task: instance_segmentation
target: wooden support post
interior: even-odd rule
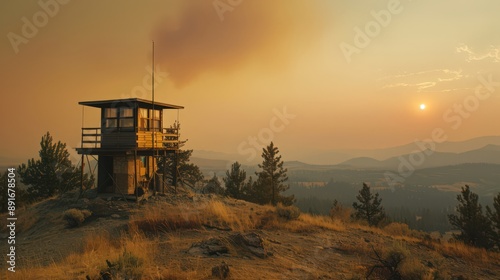
[[[81,197],[83,194],[84,182],[83,178],[84,180],[84,155],[82,152],[81,165],[81,172],[80,181],[81,179],[80,186],[80,193],[79,197]]]
[[[177,176],[178,172],[177,161],[177,156],[178,154],[177,149],[174,154],[174,161],[172,173],[173,178],[173,182],[175,194],[177,194]]]
[[[163,178],[162,191],[163,195],[165,192],[166,178],[166,157],[165,152],[163,158],[162,156],[163,162]]]
[[[137,203],[139,202],[138,199],[138,191],[137,174],[137,150],[134,150],[134,191]]]

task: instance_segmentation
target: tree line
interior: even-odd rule
[[[255,173],[256,179],[251,176],[247,178],[246,173],[238,162],[233,163],[223,179],[226,188],[223,188],[215,174],[210,180],[205,180],[203,175],[198,166],[189,162],[192,150],[180,151],[174,155],[159,158],[158,172],[166,171],[165,177],[172,181],[175,176],[179,176],[182,182],[196,189],[197,185],[204,192],[223,194],[239,199],[244,199],[255,203],[276,205],[280,203],[284,205],[291,205],[296,201],[293,195],[282,195],[289,187],[285,183],[288,179],[278,148],[271,142],[262,152],[263,162],[258,165],[261,170]],[[40,141],[39,157],[29,159],[27,163],[20,164],[17,170],[20,181],[26,188],[17,188],[16,201],[18,205],[35,202],[55,195],[62,194],[79,187],[83,191],[94,187],[94,177],[86,173],[82,174],[80,168],[73,164],[70,159],[70,155],[65,144],[60,141],[56,142],[48,131]],[[0,212],[7,212],[7,172],[0,175],[0,200],[5,203],[1,203]]]
[[[292,205],[295,201],[294,195],[284,195],[283,193],[289,189],[289,185],[285,184],[288,179],[287,173],[287,169],[283,167],[284,163],[277,147],[271,142],[267,147],[263,148],[262,155],[263,162],[258,165],[260,171],[255,172],[256,177],[255,181],[252,176],[247,177],[246,171],[244,170],[239,162],[234,162],[231,166],[230,170],[226,170],[226,175],[223,179],[226,188],[220,192],[228,196],[260,204],[269,204],[276,205],[280,203],[286,206]],[[217,185],[218,179],[214,173],[214,177],[209,182],[210,191],[213,189],[212,185]]]
[[[29,159],[27,164],[21,164],[17,169],[21,183],[27,185],[27,190],[19,189],[15,199],[19,202],[32,202],[63,193],[81,186],[86,189],[93,187],[94,177],[82,173],[69,159],[69,154],[64,143],[54,141],[48,131],[42,138],[40,144],[39,159]],[[283,194],[289,189],[287,171],[278,148],[272,142],[262,150],[262,163],[258,165],[260,171],[255,172],[256,180],[251,176],[247,177],[246,172],[238,162],[233,163],[223,179],[225,188],[222,187],[216,175],[206,182],[201,191],[222,194],[238,199],[241,199],[260,204],[282,204],[287,206],[296,203],[294,195]],[[461,232],[454,237],[467,244],[484,248],[500,247],[500,192],[493,198],[493,208],[486,206],[484,213],[478,197],[467,184],[457,196],[456,214],[448,214],[449,224]],[[364,221],[371,226],[379,226],[389,221],[378,193],[372,193],[370,187],[364,182],[363,186],[356,196],[357,201],[352,204],[353,212],[351,217],[356,220]],[[160,160],[160,166],[164,164],[170,167],[174,164],[179,164],[179,169],[186,181],[196,184],[203,180],[203,176],[197,165],[188,162],[192,151],[184,151],[174,159],[164,158]],[[7,173],[0,175],[1,186],[0,195],[3,202],[7,201]],[[330,211],[342,211],[342,206],[335,200]],[[7,203],[1,203],[0,212],[6,211]]]

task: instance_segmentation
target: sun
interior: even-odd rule
[[[424,103],[420,104],[419,108],[421,109],[419,110],[425,110],[426,108],[426,104],[422,104]]]

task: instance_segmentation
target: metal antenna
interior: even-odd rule
[[[155,85],[154,78],[154,41],[152,41],[152,115],[151,117],[153,121],[152,122],[152,127],[153,143],[152,141],[153,147],[153,152],[154,154],[155,146],[155,132],[155,120],[154,122],[155,116],[155,110],[154,112],[155,106],[155,100],[154,89]]]

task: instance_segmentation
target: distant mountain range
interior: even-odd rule
[[[427,142],[421,142],[419,146],[414,143],[384,149],[364,150],[331,151],[317,154],[318,158],[313,158],[314,153],[294,161],[289,161],[284,164],[290,169],[318,170],[359,168],[366,169],[379,169],[394,170],[398,168],[402,162],[409,162],[415,169],[419,169],[470,163],[483,163],[500,164],[500,136],[486,136],[458,142],[447,142],[431,144]],[[204,170],[215,172],[222,170],[227,170],[234,161],[238,161],[243,165],[251,167],[257,165],[261,159],[257,158],[250,162],[240,155],[208,151],[194,150],[192,160]]]
[[[422,150],[415,142],[399,146],[380,149],[362,149],[340,150],[323,151],[304,156],[298,160],[300,161],[318,164],[339,164],[354,158],[358,158],[365,157],[375,159],[380,161],[406,154],[410,154],[417,150]],[[488,145],[496,145],[500,146],[500,136],[484,136],[462,141],[448,141],[441,143],[436,143],[434,148],[436,152],[453,153],[461,153],[482,148]],[[418,141],[422,141],[429,146],[431,145],[421,139]]]
[[[419,169],[436,167],[454,165],[469,163],[485,163],[500,164],[500,145],[492,145],[490,144],[478,149],[459,153],[445,152],[441,152],[426,150],[392,157],[385,160],[379,160],[368,157],[360,157],[351,159],[341,163],[339,166],[362,168],[367,168],[386,169],[393,170],[398,168],[402,164],[410,163],[415,169]]]

